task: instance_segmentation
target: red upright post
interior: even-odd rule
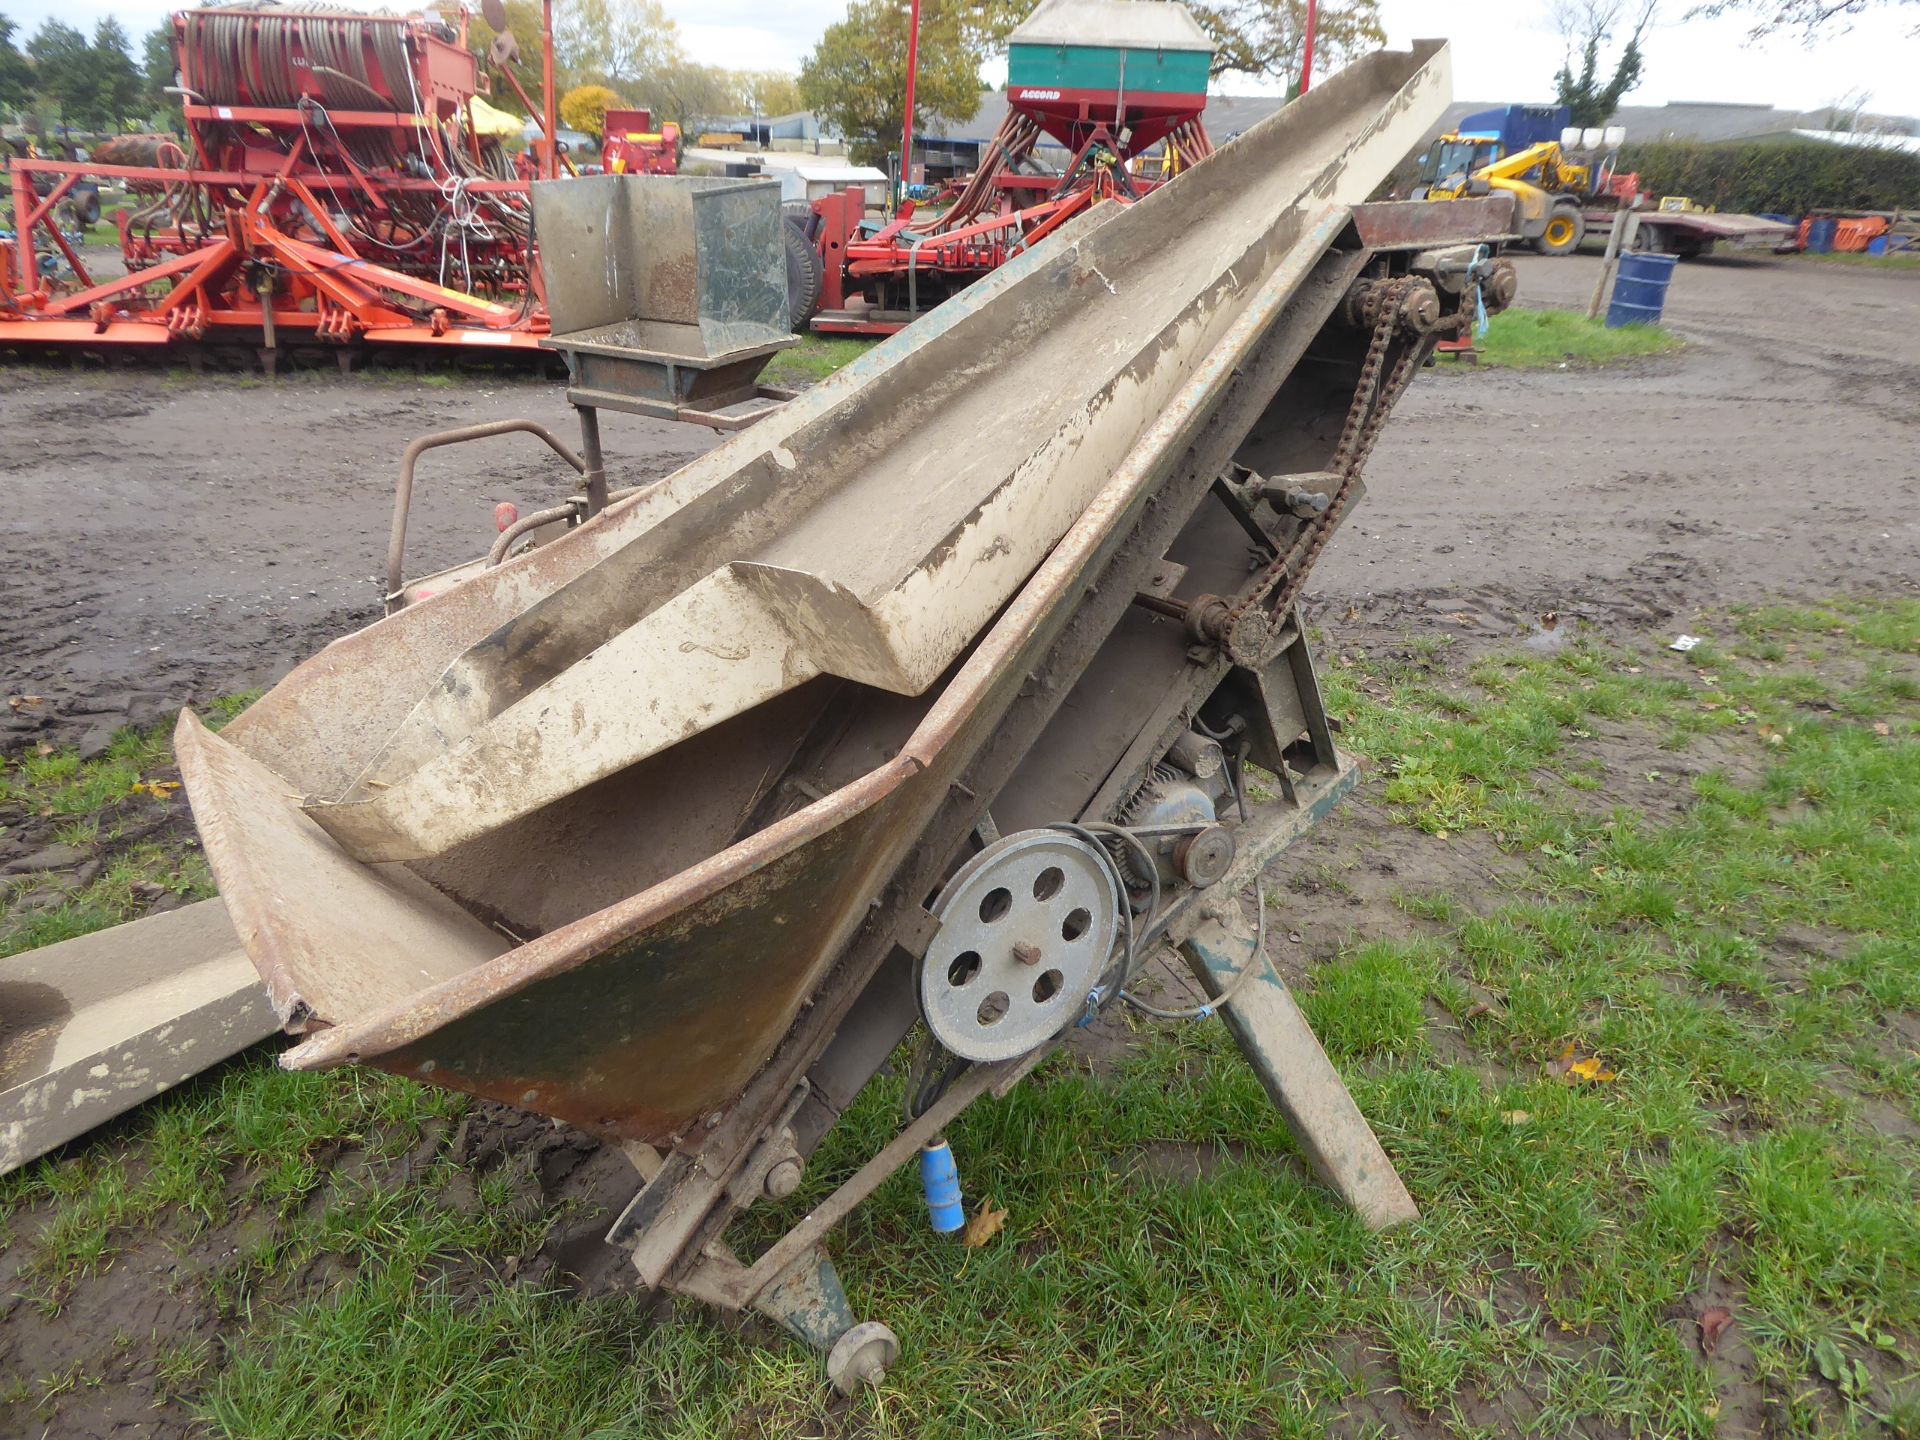
[[[543,126],[544,130],[542,178],[551,180],[558,177],[557,123],[555,89],[552,0],[543,0],[543,55],[542,59],[543,89]]]
[[[906,187],[910,182],[911,157],[918,49],[920,30],[920,0],[911,0],[911,20],[905,92],[905,113],[903,125],[903,143],[901,155],[900,194],[904,197]]]
[[[1305,95],[1310,87],[1317,22],[1317,0],[1306,0],[1306,11],[1302,69],[1298,94]]]

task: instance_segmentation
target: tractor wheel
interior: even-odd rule
[[[101,215],[101,205],[98,191],[90,189],[77,196],[78,210],[84,225],[91,226],[99,222]]]
[[[781,226],[783,241],[791,329],[802,333],[819,306],[823,284],[823,264],[817,249],[797,222],[789,217]]]
[[[70,194],[56,204],[52,217],[55,226],[70,245],[84,244],[86,223],[82,206],[79,198]]]
[[[1575,206],[1555,206],[1550,212],[1544,231],[1532,244],[1540,254],[1554,256],[1569,254],[1576,250],[1584,237],[1586,228],[1583,214]]]

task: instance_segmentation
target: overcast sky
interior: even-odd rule
[[[1692,0],[1663,0],[1670,18],[1649,36],[1647,78],[1627,100],[1641,104],[1696,100],[1772,103],[1787,108],[1814,108],[1861,89],[1871,94],[1870,109],[1920,116],[1920,7],[1887,3],[1810,45],[1793,34],[1749,43],[1746,19],[1681,20]],[[1547,19],[1548,0],[1381,0],[1391,44],[1435,36],[1454,39],[1456,98],[1505,102],[1547,99],[1562,48]],[[663,0],[695,59],[734,67],[795,69],[826,26],[844,15],[847,0]],[[176,6],[165,0],[0,0],[0,8],[29,35],[49,13],[88,29],[103,15],[116,14],[136,40]],[[1222,89],[1242,93],[1258,87],[1230,77]]]

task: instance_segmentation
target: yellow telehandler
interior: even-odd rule
[[[1469,170],[1463,168],[1431,178],[1426,187],[1425,199],[1450,200],[1501,191],[1515,196],[1514,222],[1523,239],[1542,255],[1565,255],[1577,249],[1586,232],[1585,207],[1598,196],[1595,177],[1604,167],[1568,156],[1560,141],[1547,139]]]

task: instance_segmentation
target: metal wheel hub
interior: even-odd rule
[[[835,1389],[843,1395],[851,1395],[863,1385],[878,1387],[900,1355],[899,1339],[889,1327],[879,1322],[867,1321],[854,1325],[835,1342],[827,1358],[828,1377]]]
[[[1108,860],[1090,843],[1066,833],[1036,829],[1007,836],[976,855],[948,881],[933,909],[941,923],[921,963],[921,1003],[930,1032],[953,1054],[972,1061],[999,1061],[1025,1054],[1054,1036],[1079,1012],[1112,951],[1121,897]]]

